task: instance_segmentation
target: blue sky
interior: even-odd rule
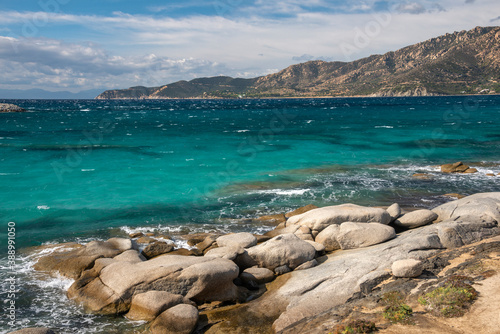
[[[197,77],[221,75],[253,77],[278,71],[292,64],[314,59],[333,61],[349,61],[377,53],[383,53],[450,32],[500,24],[500,2],[496,0],[394,0],[389,1],[281,0],[208,0],[161,1],[91,0],[0,0],[0,88],[7,89],[41,88],[54,91],[63,90],[77,91],[89,89],[125,88],[138,85],[157,86],[183,79],[188,80]]]

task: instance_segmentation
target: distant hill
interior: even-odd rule
[[[307,97],[330,96],[405,96],[500,93],[500,27],[478,27],[469,31],[462,31],[444,35],[382,55],[374,55],[351,62],[337,62],[311,61],[291,66],[277,73],[251,79],[235,79],[228,77],[201,78],[188,81],[181,81],[159,87],[134,87],[123,90],[109,90],[99,95],[97,99],[133,99],[210,98],[265,97]]]
[[[93,99],[103,91],[101,90],[87,90],[76,93],[74,93],[67,91],[52,92],[40,89],[20,90],[0,89],[0,99]]]

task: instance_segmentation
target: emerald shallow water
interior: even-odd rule
[[[448,193],[468,194],[499,190],[500,178],[485,175],[500,172],[500,96],[467,97],[377,98],[261,100],[69,101],[35,100],[11,101],[30,111],[25,113],[0,114],[0,243],[3,261],[6,253],[8,221],[16,223],[16,242],[19,249],[54,242],[102,239],[138,229],[161,229],[169,233],[210,230],[237,231],[261,231],[268,228],[242,219],[286,211],[310,203],[322,206],[350,202],[363,205],[389,205],[394,202],[409,206],[432,207],[448,200],[441,195]],[[32,317],[30,324],[45,323],[66,332],[111,332],[120,326],[134,327],[122,319],[111,325],[72,309],[62,295],[63,281],[42,281],[26,277],[34,275],[29,265],[29,258],[23,258],[20,271],[25,306],[20,313],[25,318]],[[462,160],[478,168],[480,173],[470,175],[441,175],[435,165]],[[48,315],[49,305],[64,306],[75,312],[69,325],[60,324],[66,313],[54,318]],[[432,181],[411,178],[417,171],[433,175]],[[51,291],[52,297],[47,297],[44,290]],[[42,298],[53,300],[45,305]]]

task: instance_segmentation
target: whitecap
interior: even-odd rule
[[[95,171],[95,169],[81,169],[82,172],[88,172]]]
[[[239,133],[250,132],[250,130],[246,129],[242,130],[236,130],[235,132]]]
[[[44,205],[37,206],[37,209],[40,210],[49,210],[50,208],[49,206],[45,205]]]
[[[385,125],[381,126],[376,126],[373,128],[386,128],[391,129],[395,127],[391,126],[388,126]]]

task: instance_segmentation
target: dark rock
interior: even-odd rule
[[[174,249],[174,245],[172,244],[160,241],[157,241],[150,244],[142,251],[142,255],[148,259],[154,258],[154,257],[165,254],[170,252]]]

